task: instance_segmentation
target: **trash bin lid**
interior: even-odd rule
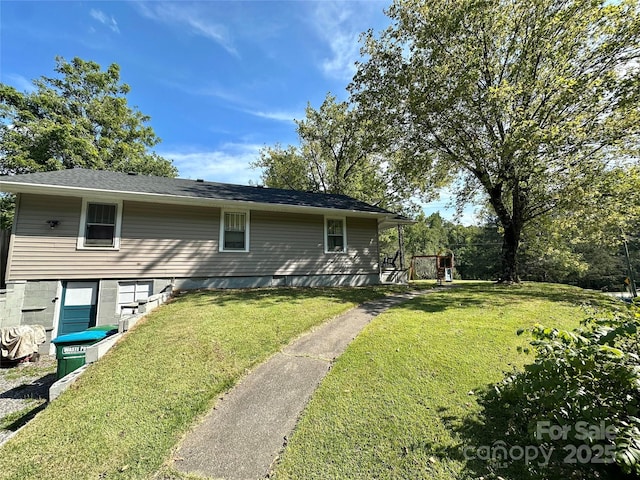
[[[52,343],[56,344],[59,343],[70,343],[79,342],[96,341],[101,340],[109,335],[109,331],[103,330],[86,330],[84,331],[71,333],[60,336],[52,340]]]
[[[93,327],[86,329],[86,331],[105,331],[109,333],[107,334],[112,334],[111,331],[113,330],[117,331],[118,329],[118,325],[116,324],[108,324],[106,325],[101,325]],[[117,332],[112,332],[115,333]]]

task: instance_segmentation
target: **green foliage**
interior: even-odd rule
[[[457,199],[462,204],[480,192],[491,206],[500,223],[503,236],[503,255],[502,281],[519,281],[518,249],[525,226],[539,217],[555,211],[559,219],[562,213],[577,211],[589,201],[587,193],[619,153],[636,164],[640,129],[640,69],[636,66],[640,55],[640,8],[636,1],[581,1],[466,0],[455,2],[444,0],[396,0],[387,12],[394,24],[377,37],[370,31],[366,36],[363,52],[368,58],[360,65],[351,88],[355,101],[377,131],[379,145],[391,151],[395,169],[404,173],[409,183],[428,191],[455,180],[461,182]]]
[[[12,195],[8,195],[0,194],[0,230],[10,230],[13,222],[14,212],[14,198]]]
[[[59,75],[52,77],[42,77],[33,81],[35,88],[34,92],[20,92],[5,84],[0,85],[0,174],[15,174],[55,170],[78,167],[170,176],[175,176],[177,171],[171,162],[147,150],[160,142],[150,126],[146,125],[150,118],[127,104],[126,95],[130,89],[128,85],[120,83],[120,67],[114,63],[103,71],[97,63],[76,58],[69,62],[57,56],[55,72]]]
[[[369,121],[360,116],[347,102],[337,102],[335,97],[329,93],[318,111],[307,105],[305,120],[296,121],[300,147],[289,146],[285,148],[279,145],[262,149],[260,158],[252,167],[263,169],[262,180],[269,187],[348,195],[372,204],[398,211],[407,209],[411,192],[405,188],[401,177],[393,173],[384,157],[372,153],[375,149],[371,142]]]
[[[437,212],[428,216],[420,212],[415,219],[416,223],[408,226],[404,226],[405,268],[409,268],[412,255],[432,255],[453,252],[455,259],[455,270],[456,278],[471,280],[495,280],[499,274],[499,266],[498,261],[500,252],[501,238],[495,225],[490,219],[482,226],[468,226],[458,225],[445,220]],[[398,237],[396,229],[390,229],[380,234],[380,250],[383,255],[393,256],[394,252],[398,249]]]
[[[636,307],[610,314],[597,313],[582,322],[582,327],[572,331],[545,327],[537,325],[530,329],[534,339],[531,344],[536,357],[532,364],[525,366],[524,371],[512,373],[497,385],[497,395],[492,400],[507,419],[507,426],[504,437],[510,445],[539,445],[553,452],[550,465],[540,465],[534,462],[527,466],[529,474],[544,476],[551,472],[568,477],[577,470],[582,470],[581,478],[600,478],[607,473],[615,478],[616,466],[626,473],[640,474],[640,359],[638,355],[640,324],[640,314]],[[592,453],[601,453],[603,461],[567,463],[568,453],[583,445]],[[564,435],[550,434],[549,426],[564,428]]]
[[[502,239],[494,220],[489,219],[483,226],[467,226],[455,225],[450,232],[450,248],[455,254],[455,269],[462,279],[496,280],[500,274],[500,265],[499,261],[502,243]]]
[[[622,242],[623,233],[631,234],[640,230],[640,169],[636,165],[625,168],[611,168],[595,178],[592,187],[580,193],[581,200],[572,211],[551,212],[532,221],[523,232],[522,265],[523,278],[541,281],[569,281],[588,288],[598,288],[619,289],[626,274]],[[640,266],[637,248],[632,235],[630,251],[636,271]]]
[[[112,63],[104,72],[97,63],[76,58],[69,62],[57,56],[55,70],[57,77],[42,77],[33,81],[35,90],[31,92],[19,92],[9,85],[0,84],[0,175],[7,175],[66,169],[76,167],[174,177],[178,172],[170,161],[148,150],[161,142],[148,124],[150,117],[127,105],[126,95],[130,90],[129,85],[120,83],[120,67]],[[13,220],[14,198],[10,195],[0,195],[0,229],[10,229]]]
[[[443,219],[438,212],[427,217],[421,212],[416,219],[417,223],[404,228],[404,238],[406,251],[413,255],[430,255],[448,252],[449,235],[448,235],[451,224]]]

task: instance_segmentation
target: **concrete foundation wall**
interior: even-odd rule
[[[22,324],[33,325],[42,325],[46,328],[52,328],[56,309],[59,308],[59,300],[57,296],[59,282],[55,281],[47,280],[45,281],[30,281],[26,283],[25,295],[22,310]]]
[[[15,282],[10,282],[7,284],[7,288],[0,291],[0,327],[16,326],[21,324],[22,312],[22,307],[24,303],[24,297],[26,286],[26,281],[19,281]]]
[[[119,282],[139,281],[150,282],[152,283],[151,295],[156,295],[171,290],[171,279],[123,279],[115,280],[109,279],[100,281],[98,299],[98,310],[96,324],[101,325],[117,323],[120,319],[120,313],[118,310],[118,288]]]
[[[0,327],[7,327],[21,325],[42,325],[46,332],[46,343],[40,347],[40,353],[47,353],[56,317],[56,309],[60,307],[57,295],[59,282],[50,280],[44,281],[19,281],[7,283],[7,289],[0,293]]]
[[[408,270],[383,270],[380,275],[382,283],[389,284],[406,284],[408,281]]]
[[[175,289],[180,290],[189,290],[207,288],[254,288],[277,287],[320,287],[343,286],[359,286],[380,284],[379,274],[331,274],[333,275],[271,276],[193,278],[175,279]]]

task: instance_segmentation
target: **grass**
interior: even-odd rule
[[[518,329],[528,327],[537,322],[561,328],[574,328],[584,315],[581,304],[586,303],[607,308],[613,302],[601,295],[566,286],[541,284],[504,287],[486,284],[464,284],[460,289],[431,293],[392,309],[378,317],[360,334],[337,361],[311,400],[285,450],[274,475],[278,479],[319,479],[420,478],[439,479],[496,478],[496,473],[463,455],[465,447],[491,445],[495,439],[487,438],[479,419],[481,408],[476,398],[491,384],[502,379],[504,371],[521,367],[533,358],[516,352],[516,347],[526,345],[528,340],[515,334]]]
[[[43,366],[37,363],[34,364],[29,364],[22,366],[18,366],[11,369],[0,370],[0,375],[7,381],[15,380],[27,377],[37,378],[46,376],[48,374],[55,372],[57,364],[53,363]]]
[[[6,430],[15,431],[32,419],[37,413],[43,409],[46,403],[46,388],[36,385],[32,382],[38,382],[45,383],[49,375],[53,376],[56,369],[56,363],[50,360],[33,363],[15,365],[11,368],[4,368],[0,369],[0,378],[9,382],[19,381],[17,385],[3,394],[11,398],[23,400],[24,407],[19,410],[0,417],[0,430]]]
[[[0,418],[0,430],[6,430],[15,431],[29,421],[44,407],[46,400],[44,399],[31,399],[27,401],[27,406],[15,412],[13,412]]]
[[[84,478],[149,478],[160,469],[181,437],[246,371],[278,350],[300,334],[359,303],[382,296],[392,290],[385,288],[342,289],[282,289],[253,291],[201,292],[184,295],[155,312],[139,324],[98,363],[90,367],[80,380],[41,413],[0,450],[0,479],[44,478],[53,479]]]

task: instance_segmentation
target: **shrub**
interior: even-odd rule
[[[509,374],[496,388],[494,399],[507,417],[505,437],[507,444],[532,445],[551,453],[549,463],[536,461],[525,466],[530,474],[563,478],[602,478],[608,476],[633,475],[640,475],[640,359],[638,355],[640,315],[637,305],[608,315],[597,311],[581,323],[581,328],[574,331],[564,331],[537,325],[529,330],[534,339],[531,343],[536,360],[522,371]]]

